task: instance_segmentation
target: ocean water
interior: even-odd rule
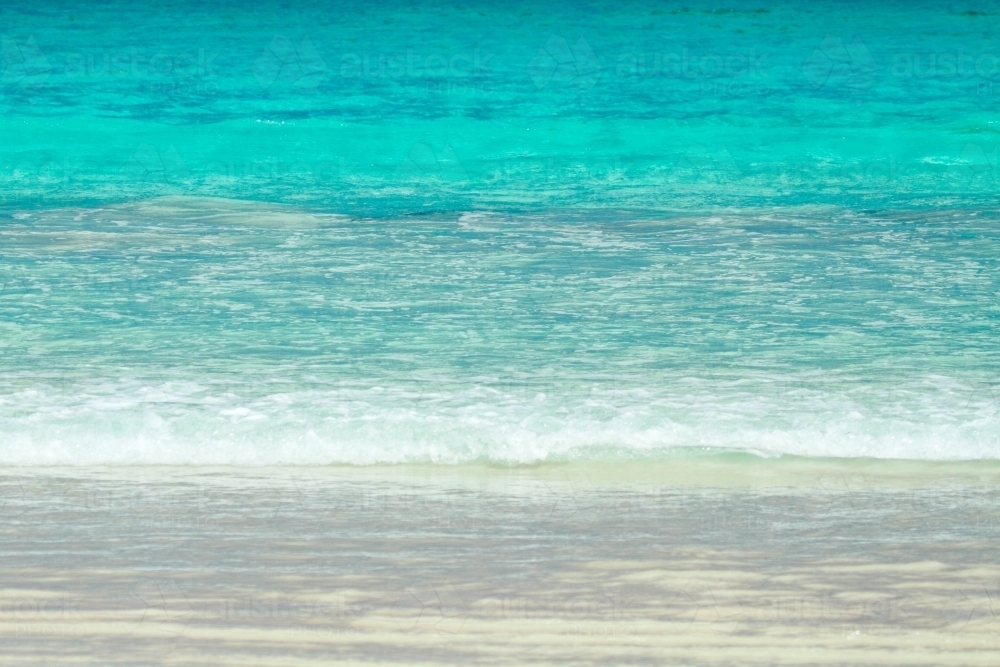
[[[944,460],[1000,458],[1000,235],[997,98],[1000,88],[997,10],[991,3],[626,3],[255,3],[47,3],[0,6],[0,464],[304,464],[410,462],[641,460],[711,454]]]

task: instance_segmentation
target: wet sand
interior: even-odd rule
[[[765,461],[719,458],[651,464],[568,464],[518,468],[426,466],[255,469],[163,468],[0,469],[0,664],[28,665],[578,664],[819,664],[1000,665],[1000,466],[991,463],[947,464],[858,461]]]

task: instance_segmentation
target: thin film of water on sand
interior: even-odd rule
[[[1000,531],[999,472],[994,465],[813,462],[701,463],[645,466],[556,465],[531,468],[439,468],[6,470],[0,478],[4,567],[0,576],[0,631],[6,656],[19,664],[51,664],[68,655],[85,655],[115,664],[275,664],[363,663],[412,664],[415,655],[428,664],[609,664],[661,664],[664,659],[701,664],[993,664],[1000,653],[1000,565],[995,554]]]

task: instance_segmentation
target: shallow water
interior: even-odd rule
[[[0,463],[299,464],[664,458],[679,448],[820,456],[967,459],[1000,456],[997,247],[994,7],[919,4],[789,3],[779,5],[618,3],[469,4],[443,7],[345,3],[146,5],[51,3],[0,7],[3,30],[0,103]]]
[[[996,105],[1000,84],[996,6],[931,2],[613,3],[189,2],[46,2],[0,4],[0,661],[21,664],[571,664],[998,664],[1000,509],[1000,229]]]
[[[633,213],[461,214],[375,219],[326,214],[285,206],[174,197],[113,206],[22,212],[5,220],[1,232],[3,318],[0,461],[22,464],[121,463],[142,464],[305,464],[487,460],[516,463],[544,460],[662,458],[678,448],[751,451],[759,454],[940,459],[994,458],[1000,455],[997,306],[1000,224],[995,215],[975,212],[854,213],[836,209],[733,211],[712,215],[639,216]]]
[[[665,657],[679,664],[995,664],[998,642],[996,541],[1000,532],[996,465],[799,460],[604,466],[584,463],[511,468],[479,466],[256,468],[125,468],[7,469],[0,473],[0,558],[0,632],[4,656],[21,664],[51,664],[84,655],[107,664],[361,664],[375,659],[390,664],[517,664],[662,664]]]
[[[0,80],[0,172],[4,180],[0,203],[43,207],[175,194],[308,203],[344,213],[375,215],[404,211],[574,207],[677,209],[831,204],[853,207],[992,206],[998,187],[996,99],[1000,91],[995,7],[990,3],[888,2],[873,8],[862,2],[688,2],[680,5],[646,2],[459,3],[437,6],[347,2],[256,3],[251,11],[238,2],[179,2],[164,6],[119,2],[89,4],[50,0],[30,5],[7,3],[2,10],[4,68]]]

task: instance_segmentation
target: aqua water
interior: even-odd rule
[[[219,464],[610,460],[739,451],[770,455],[959,459],[1000,457],[1000,305],[996,95],[1000,89],[992,5],[801,3],[470,4],[444,7],[351,3],[141,6],[49,2],[0,7],[3,70],[0,85],[0,464],[215,463]]]

